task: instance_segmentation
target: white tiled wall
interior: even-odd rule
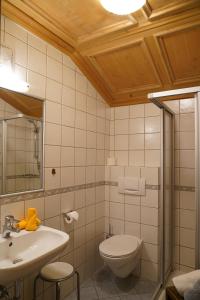
[[[121,107],[112,108],[111,111],[110,134],[110,156],[115,156],[117,160],[117,165],[126,166],[137,166],[160,167],[160,109],[153,104],[149,103],[149,104],[134,105]]]
[[[106,186],[106,228],[106,232],[109,233],[109,223],[110,225],[111,234],[129,234],[137,236],[143,240],[143,245],[141,265],[141,276],[153,280],[157,281],[159,259],[158,254],[158,219],[159,197],[159,190],[146,190],[145,196],[126,195],[118,193],[118,186]],[[106,180],[114,181],[118,181],[118,177],[125,176],[133,176],[146,178],[146,184],[151,185],[159,185],[159,168],[147,167],[121,166],[112,166],[110,167],[106,167]]]
[[[86,78],[67,56],[6,18],[5,23],[5,44],[13,48],[15,56],[15,69],[23,79],[30,83],[29,94],[45,99],[45,178],[45,189],[52,189],[100,181],[104,181],[105,173],[105,161],[109,144],[109,110],[108,106]],[[28,207],[36,207],[43,224],[66,231],[70,234],[70,244],[61,256],[60,260],[71,262],[80,272],[82,279],[91,274],[101,263],[99,259],[97,246],[103,238],[104,228],[104,186],[97,186],[92,188],[25,201],[2,205],[1,210],[1,219],[3,224],[5,215],[12,214],[17,218],[22,218],[26,213]],[[76,208],[80,216],[79,221],[73,225],[67,226],[63,222],[62,213]],[[33,274],[28,278],[24,281],[24,300],[31,300],[31,294]],[[63,290],[64,295],[72,288],[73,282],[69,281]],[[45,293],[45,299],[53,299],[53,293],[47,289]],[[56,168],[56,176],[51,174],[52,168]],[[2,31],[4,28],[4,22],[2,22]]]

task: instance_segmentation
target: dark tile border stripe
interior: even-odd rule
[[[43,191],[38,191],[17,195],[10,195],[0,198],[0,205],[27,200],[55,195],[60,194],[76,191],[84,189],[92,188],[105,185],[110,186],[118,186],[118,182],[114,181],[97,181],[99,182],[95,182],[84,184],[71,186]],[[182,191],[195,192],[195,187],[181,186],[176,185],[175,187],[175,191]],[[152,185],[146,184],[146,189],[149,190],[160,190],[160,185]]]

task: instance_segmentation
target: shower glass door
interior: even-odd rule
[[[163,164],[162,168],[163,178],[163,210],[162,214],[163,216],[163,229],[162,233],[163,235],[163,268],[162,273],[163,281],[165,281],[172,269],[173,261],[172,263],[173,239],[173,150],[173,128],[174,118],[172,114],[164,108],[162,112],[163,148],[162,154],[163,158]]]
[[[2,194],[2,179],[3,175],[2,173],[3,167],[2,169],[3,161],[3,123],[4,122],[0,121],[0,194]]]

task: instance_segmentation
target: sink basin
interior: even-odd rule
[[[60,252],[65,248],[69,239],[69,235],[61,231],[48,227],[44,226],[40,226],[37,231],[29,232],[24,230],[19,233],[12,232],[9,239],[2,238],[2,235],[0,235],[0,284],[5,285],[13,281],[15,281],[27,275],[40,268],[55,257]]]

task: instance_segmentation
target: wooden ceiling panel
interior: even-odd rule
[[[142,9],[127,16],[119,16],[109,13],[102,8],[99,0],[1,0],[3,14],[17,22],[70,56],[107,102],[112,106],[147,102],[147,94],[153,92],[169,89],[182,88],[200,84],[200,0],[148,0]]]
[[[113,27],[124,27],[136,24],[136,22],[134,19],[130,20],[127,16],[119,16],[111,14],[104,10],[99,1],[99,0],[56,0],[31,0],[24,0],[24,2],[32,8],[41,11],[48,19],[53,20],[61,26],[76,40],[81,39],[86,39],[90,35],[99,35],[105,32],[114,30]]]
[[[111,89],[112,93],[118,93],[136,90],[146,90],[149,88],[156,88],[160,85],[160,81],[157,74],[156,70],[144,41],[138,41],[138,42],[123,48],[113,51],[99,55],[95,57],[96,64],[101,71],[102,75],[109,85]]]
[[[170,74],[173,82],[175,84],[182,82],[186,83],[189,81],[199,80],[200,78],[200,26],[196,27],[182,31],[176,31],[165,35],[160,38],[160,42],[161,48],[163,52],[163,56],[169,69]]]
[[[150,6],[153,9],[151,10],[162,9],[164,7],[174,4],[175,4],[178,2],[174,0],[167,0],[169,1],[163,0],[149,0],[148,2]]]

